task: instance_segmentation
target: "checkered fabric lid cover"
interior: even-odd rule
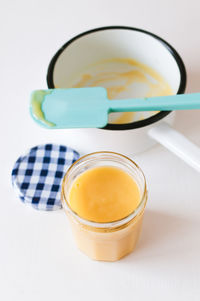
[[[71,165],[74,162],[79,158],[79,154],[74,150],[66,146],[53,144],[46,144],[33,147],[23,156],[19,157],[14,166],[12,173],[12,183],[20,198],[23,202],[30,205],[36,209],[43,210],[55,210],[62,207],[60,198],[62,179],[67,170]]]

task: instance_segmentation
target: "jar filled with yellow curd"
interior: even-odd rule
[[[147,192],[145,176],[137,164],[126,156],[116,153],[106,152],[100,152],[92,153],[82,157],[73,164],[68,170],[63,180],[61,197],[63,207],[67,214],[71,223],[72,229],[78,248],[84,253],[94,260],[111,261],[116,261],[133,251],[135,248],[140,234],[144,210],[147,200]]]

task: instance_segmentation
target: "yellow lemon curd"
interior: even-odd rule
[[[83,173],[74,181],[69,194],[69,203],[71,208],[81,217],[87,220],[97,222],[112,222],[126,217],[134,211],[140,202],[140,192],[138,186],[132,177],[122,169],[110,166],[102,166],[100,167],[92,168]]]

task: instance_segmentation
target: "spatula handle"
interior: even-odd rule
[[[192,93],[194,94],[189,94],[173,95],[167,96],[136,99],[119,100],[111,101],[109,107],[110,105],[110,108],[109,112],[119,112],[142,111],[164,111],[194,109],[200,109],[200,93]]]

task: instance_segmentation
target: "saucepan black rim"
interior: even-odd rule
[[[159,41],[170,53],[174,58],[176,62],[180,72],[180,82],[177,94],[181,94],[184,93],[186,86],[186,70],[183,62],[180,56],[174,48],[168,43],[164,40],[158,36],[148,31],[141,29],[132,27],[122,26],[108,26],[106,27],[101,27],[86,31],[74,37],[64,44],[56,53],[51,60],[48,67],[47,76],[47,82],[48,88],[52,89],[56,87],[54,85],[53,78],[54,68],[58,58],[67,47],[72,43],[78,39],[89,34],[100,31],[109,30],[128,30],[141,32],[151,36]],[[108,124],[102,129],[111,130],[129,130],[146,126],[158,121],[167,116],[171,111],[161,111],[156,114],[148,118],[130,123],[122,124]]]

